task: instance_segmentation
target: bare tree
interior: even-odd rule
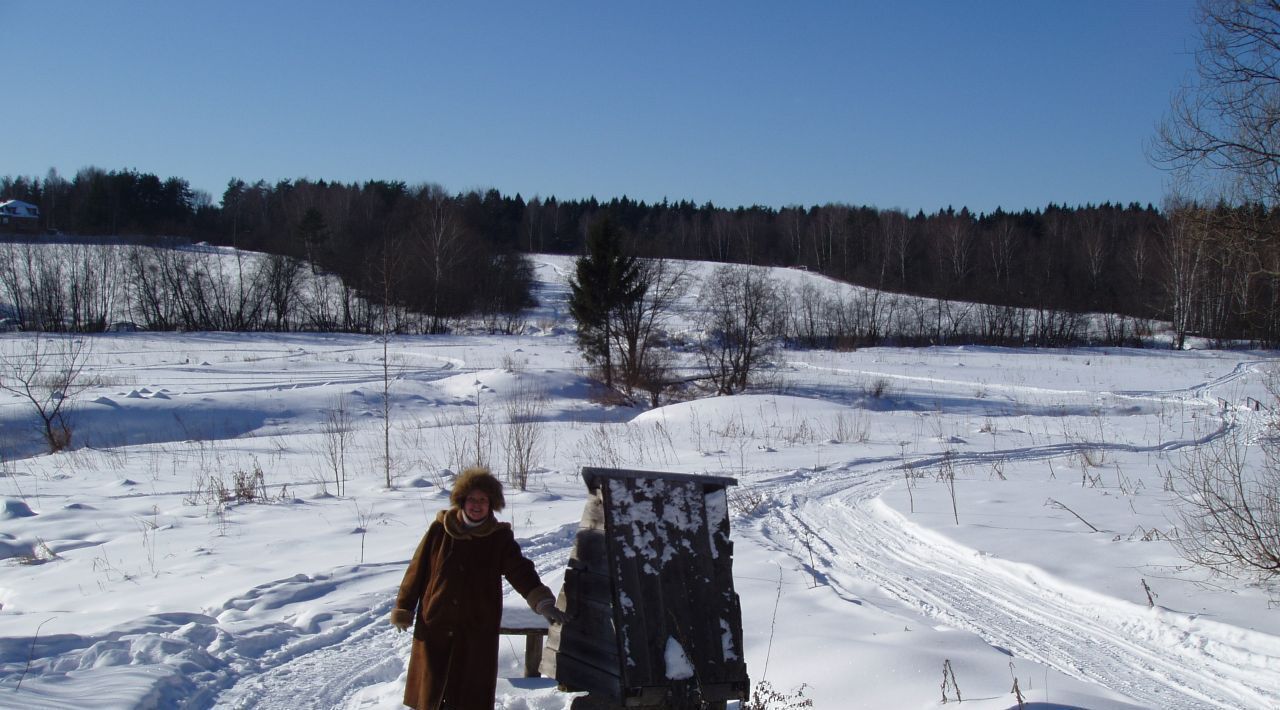
[[[638,297],[618,306],[613,332],[613,347],[617,350],[618,375],[627,394],[631,395],[636,387],[651,392],[661,392],[662,384],[667,378],[666,367],[667,359],[658,353],[660,332],[673,312],[678,299],[688,287],[689,279],[687,266],[680,262],[658,259],[641,259],[636,262]]]
[[[283,332],[290,330],[290,317],[295,308],[303,272],[303,264],[298,260],[288,256],[272,254],[266,257],[264,264],[259,267],[260,279],[265,282],[266,299],[274,313],[275,330]]]
[[[1084,265],[1088,279],[1088,299],[1087,306],[1092,309],[1100,309],[1103,305],[1096,300],[1102,287],[1109,256],[1108,250],[1117,240],[1114,218],[1099,211],[1083,214],[1081,241]]]
[[[527,490],[531,471],[542,450],[541,429],[540,419],[546,404],[546,396],[544,392],[523,382],[517,382],[516,387],[503,404],[507,427],[503,445],[508,481],[522,491]]]
[[[1263,438],[1253,459],[1244,438],[1237,433],[1193,450],[1179,465],[1177,491],[1182,503],[1179,512],[1181,533],[1175,542],[1185,557],[1195,564],[1232,577],[1246,575],[1267,583],[1280,578],[1280,445],[1273,439]]]
[[[420,273],[427,289],[426,305],[430,319],[429,332],[445,332],[444,317],[457,308],[449,302],[460,282],[456,274],[467,255],[468,245],[462,222],[455,210],[453,200],[438,184],[423,187],[420,197],[420,211],[413,223],[413,234],[424,271]]]
[[[393,461],[391,451],[392,408],[391,399],[392,384],[397,375],[392,368],[390,358],[390,344],[391,338],[396,329],[390,321],[391,315],[397,311],[394,296],[399,277],[395,255],[399,252],[397,239],[383,242],[376,267],[381,293],[379,335],[378,339],[382,349],[381,366],[381,393],[383,454],[382,458],[386,488],[393,488]]]
[[[1162,256],[1165,260],[1166,285],[1170,316],[1175,335],[1173,347],[1180,350],[1184,347],[1186,339],[1196,328],[1196,314],[1195,303],[1204,284],[1207,240],[1204,234],[1205,220],[1196,218],[1192,209],[1177,209],[1172,211],[1168,224]]]
[[[1171,108],[1159,130],[1152,157],[1177,172],[1186,184],[1203,186],[1207,192],[1275,206],[1280,200],[1280,0],[1201,0],[1196,16],[1201,30],[1201,46],[1196,55],[1196,79],[1174,97]]]
[[[1176,95],[1153,146],[1153,158],[1173,171],[1179,189],[1188,191],[1204,205],[1233,204],[1243,208],[1211,213],[1193,203],[1183,207],[1202,216],[1213,216],[1207,261],[1215,271],[1208,285],[1218,290],[1207,299],[1198,296],[1203,330],[1216,338],[1229,337],[1246,324],[1258,329],[1265,339],[1274,338],[1270,326],[1276,320],[1274,282],[1280,274],[1280,260],[1274,258],[1280,238],[1277,221],[1263,214],[1280,206],[1280,0],[1200,0],[1197,17],[1201,32],[1201,47],[1196,53],[1196,78]]]
[[[960,213],[947,216],[938,227],[939,231],[936,236],[939,242],[936,246],[938,253],[940,275],[945,275],[945,280],[949,283],[953,293],[960,293],[955,289],[963,289],[970,275],[971,269],[971,254],[974,237],[971,217],[967,211],[963,209]]]
[[[783,311],[787,320],[787,335],[804,347],[817,347],[830,344],[831,329],[826,317],[830,310],[829,299],[814,283],[806,280],[796,287],[785,289],[781,294],[783,301]]]
[[[70,446],[73,431],[71,416],[74,398],[91,384],[82,374],[91,350],[85,338],[51,337],[39,333],[25,342],[25,347],[18,353],[0,355],[0,389],[16,395],[28,401],[41,420],[41,432],[50,452],[58,452]]]
[[[733,394],[746,389],[752,375],[763,363],[771,352],[775,341],[775,321],[780,315],[781,301],[777,285],[762,270],[738,266],[722,266],[716,268],[699,294],[703,310],[700,316],[700,324],[705,332],[699,348],[710,379],[715,386],[717,394]]]
[[[526,238],[525,252],[534,253],[544,251],[543,239],[544,235],[543,224],[543,202],[538,196],[534,196],[526,203],[521,225]]]
[[[340,497],[344,495],[347,476],[346,467],[346,455],[352,435],[352,418],[344,396],[339,394],[332,400],[332,405],[325,413],[325,418],[321,425],[321,431],[324,438],[322,444],[322,454],[331,471],[335,485],[335,493]]]
[[[991,274],[995,287],[1004,292],[1008,291],[1013,267],[1018,239],[1017,227],[1013,218],[1007,215],[1001,215],[987,237],[987,251],[990,263]]]

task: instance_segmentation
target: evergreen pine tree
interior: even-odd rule
[[[645,288],[641,281],[639,268],[635,257],[624,253],[621,232],[609,214],[594,222],[589,231],[585,255],[576,261],[576,275],[570,279],[571,294],[570,311],[577,323],[579,348],[588,362],[600,367],[606,387],[613,387],[614,368],[612,354],[612,345],[618,309],[633,303],[644,296]]]

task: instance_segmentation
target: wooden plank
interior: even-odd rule
[[[548,628],[544,627],[510,627],[504,626],[499,628],[499,635],[506,635],[535,636],[540,638],[548,635]]]
[[[703,524],[689,540],[691,549],[682,550],[684,569],[684,582],[691,612],[685,621],[688,625],[686,632],[694,648],[690,653],[690,659],[700,679],[704,682],[718,681],[723,670],[723,652],[721,640],[720,620],[724,613],[723,596],[715,584],[714,561],[710,553],[710,542],[706,533],[705,504],[700,490],[690,490],[691,506],[696,509],[696,515]]]
[[[530,635],[526,637],[525,660],[525,678],[535,678],[540,676],[539,669],[541,664],[543,653],[543,635]]]
[[[606,654],[618,658],[618,645],[610,606],[604,604],[588,603],[582,606],[579,617],[575,617],[572,624],[563,625],[556,637],[555,650],[562,653],[572,647],[582,649],[598,655]]]
[[[739,682],[715,683],[701,685],[702,696],[704,700],[712,702],[732,700],[747,700],[749,696],[749,684],[745,677]]]
[[[735,478],[694,474],[681,474],[664,472],[613,468],[583,467],[581,473],[589,490],[593,491],[599,488],[603,480],[614,479],[643,479],[684,482],[689,481],[695,481],[704,486],[725,486],[738,485]]]
[[[525,637],[525,678],[539,677],[539,669],[543,656],[544,640],[548,635],[548,629],[544,626],[500,626],[499,635],[516,635]]]
[[[565,624],[553,628],[553,634],[548,644],[557,651],[565,648],[561,640],[567,637],[590,637],[599,651],[609,653],[616,657],[618,653],[618,647],[612,603],[611,581],[603,575],[572,569],[566,571],[565,593],[570,620]]]
[[[543,675],[563,681],[558,669],[566,663],[579,663],[591,666],[599,671],[618,678],[619,659],[613,650],[599,647],[594,638],[580,634],[570,634],[559,637],[557,647],[547,644],[544,649],[540,669]],[[579,691],[596,691],[602,688],[579,682],[575,687]]]
[[[553,648],[558,652],[571,648],[586,649],[595,654],[617,655],[617,647],[616,638],[612,632],[602,632],[588,628],[578,627],[580,628],[566,628],[556,635]]]
[[[575,697],[569,707],[569,710],[627,710],[627,706],[621,704],[621,701],[614,699],[599,697],[592,694]]]
[[[696,559],[679,541],[673,541],[673,558],[662,568],[661,587],[666,614],[667,630],[665,635],[678,642],[699,680],[706,664],[705,614],[695,615],[693,602],[698,594],[698,585]],[[689,699],[687,694],[692,691],[685,685],[672,685],[672,691],[677,695],[672,699],[677,705]],[[681,505],[683,501],[677,499],[681,491],[668,496],[666,503],[672,506]],[[663,678],[666,675],[664,663]]]
[[[605,509],[600,496],[593,496],[585,507],[583,521],[576,536],[561,595],[566,609],[571,618],[568,624],[553,626],[541,670],[567,687],[599,693],[620,693],[618,646],[612,605],[613,597],[613,581],[608,575],[608,552],[605,531]]]
[[[622,526],[613,514],[619,509],[611,486],[603,486],[606,509],[611,513],[608,533],[613,577],[616,581],[615,605],[620,651],[623,661],[621,672],[626,686],[640,686],[652,684],[654,677],[664,677],[660,671],[655,673],[654,667],[663,657],[665,638],[657,639],[663,620],[661,597],[656,590],[657,576],[645,573],[643,566],[650,561],[639,556],[628,557],[622,550],[634,549],[632,538],[637,527],[644,534],[657,534],[651,526]],[[630,502],[642,501],[646,498],[637,491],[634,480],[624,480],[622,490]]]
[[[708,615],[715,610],[705,607],[706,590],[710,585],[708,571],[692,548],[699,538],[705,538],[705,525],[695,525],[691,531],[687,523],[703,523],[705,515],[702,487],[688,481],[669,481],[650,497],[660,523],[660,537],[668,541],[671,547],[662,554],[670,558],[660,563],[660,591],[664,608],[664,632],[658,640],[663,644],[664,662],[657,675],[666,678],[665,647],[672,639],[679,644],[700,679],[706,670],[711,636],[707,630]],[[670,521],[687,521],[684,526]],[[691,691],[679,691],[677,685],[677,694]]]
[[[654,608],[644,602],[642,575],[639,570],[637,559],[624,559],[619,561],[616,567],[616,573],[620,582],[614,607],[620,653],[623,659],[622,675],[633,683],[638,679],[647,679],[652,675],[649,669],[652,664],[653,654],[648,639],[650,635],[647,631],[650,625],[647,619]]]
[[[698,554],[710,561],[711,583],[707,593],[712,596],[703,602],[710,609],[715,609],[718,616],[716,627],[722,618],[729,626],[730,645],[736,658],[729,658],[724,655],[724,629],[713,628],[719,644],[717,656],[723,665],[720,678],[733,683],[746,683],[745,653],[742,638],[740,602],[735,591],[732,571],[733,551],[727,507],[726,492],[722,490],[705,491],[703,498],[707,515],[708,534],[706,541],[697,541]],[[711,514],[714,507],[717,514]],[[712,497],[716,498],[713,506]]]
[[[580,568],[571,568],[566,570],[565,577],[565,588],[572,588],[579,599],[587,599],[594,600],[607,604],[612,604],[614,580],[606,574],[607,570],[602,566],[596,570],[591,570]]]
[[[579,600],[575,616],[566,627],[572,629],[583,629],[594,635],[599,635],[603,632],[611,636],[615,634],[615,615],[612,603],[606,599],[584,598]]]
[[[618,673],[625,678],[625,668],[628,662],[629,651],[623,629],[624,622],[623,615],[624,611],[618,604],[618,594],[625,582],[618,572],[618,560],[621,556],[621,548],[617,546],[614,517],[617,511],[612,507],[614,503],[611,493],[603,487],[593,491],[593,495],[601,501],[606,517],[605,536],[608,566],[604,573],[611,579],[608,602],[614,623],[619,659]]]
[[[617,675],[620,661],[614,646],[605,647],[601,645],[599,637],[580,634],[565,634],[559,640],[559,645],[554,651],[557,658],[576,658]],[[584,688],[589,691],[593,688]]]
[[[711,552],[712,541],[708,532],[711,522],[708,518],[705,488],[692,488],[688,492],[691,506],[701,524],[690,541],[692,562],[691,574],[693,587],[690,591],[694,609],[701,613],[701,618],[694,620],[700,647],[698,663],[695,667],[706,681],[718,680],[724,669],[724,656],[720,620],[726,618],[722,583],[717,582],[717,568],[720,562]]]
[[[744,682],[746,678],[745,654],[742,650],[742,615],[736,593],[733,589],[732,545],[728,541],[728,517],[722,517],[715,528],[708,528],[708,534],[694,541],[694,549],[700,565],[700,574],[709,581],[700,591],[699,605],[715,618],[706,626],[713,664],[704,671],[708,682]],[[721,622],[727,623],[732,655],[727,658],[724,652],[724,637],[726,630],[721,626]],[[708,511],[708,522],[711,526],[714,518]],[[703,505],[707,508],[707,495],[703,495]]]
[[[582,659],[562,655],[555,659],[554,666],[550,669],[553,677],[560,683],[573,691],[586,691],[616,699],[622,699],[622,686],[619,678],[607,670],[596,667]],[[545,673],[548,666],[544,663],[543,668]]]

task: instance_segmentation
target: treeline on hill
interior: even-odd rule
[[[856,284],[892,292],[1006,307],[1005,319],[1016,309],[1077,314],[1101,312],[1173,322],[1179,340],[1192,333],[1223,342],[1242,339],[1269,346],[1280,342],[1280,240],[1276,239],[1277,214],[1257,210],[1180,206],[1167,216],[1151,206],[1106,204],[975,215],[965,209],[913,214],[836,204],[808,207],[722,207],[685,201],[648,204],[623,197],[608,201],[510,197],[493,190],[449,194],[435,185],[413,186],[391,180],[349,184],[303,179],[273,183],[231,180],[217,204],[179,178],[162,179],[143,173],[85,168],[72,179],[0,177],[0,199],[19,199],[40,205],[45,228],[68,234],[122,236],[174,236],[297,258],[341,277],[346,285],[371,302],[392,304],[428,314],[427,330],[441,330],[462,314],[513,314],[529,302],[530,272],[521,252],[581,254],[590,224],[606,211],[627,234],[631,251],[640,256],[798,267]],[[1009,344],[1064,345],[1091,337],[1085,328],[1056,333],[1014,322],[959,336]],[[1137,343],[1145,333],[1130,327],[1105,336],[1108,342]],[[870,329],[851,345],[891,340],[895,335]],[[1252,223],[1252,237],[1240,239],[1239,223]],[[340,317],[334,328],[361,327]]]
[[[442,332],[461,317],[483,317],[492,328],[510,327],[509,319],[531,303],[532,271],[514,248],[466,219],[458,198],[434,186],[409,187],[402,183],[372,181],[359,186],[306,180],[248,184],[236,179],[229,183],[218,206],[179,177],[165,180],[132,170],[108,172],[88,167],[67,181],[52,172],[45,180],[0,177],[0,199],[18,199],[39,205],[45,233],[131,238],[143,242],[174,237],[269,254],[272,258],[237,264],[230,276],[211,254],[192,250],[179,254],[140,250],[111,256],[116,274],[127,268],[128,300],[147,328],[266,330],[293,329],[367,331],[383,328]],[[337,308],[317,302],[299,315],[304,268],[337,276],[342,281]],[[30,292],[56,293],[55,286],[37,287],[54,268],[32,263],[39,257],[28,252],[7,257],[9,280]],[[71,309],[32,308],[28,312],[45,314],[33,324],[93,329],[101,319],[82,319]],[[39,305],[43,300],[28,293],[27,302]],[[381,316],[392,313],[390,325]]]

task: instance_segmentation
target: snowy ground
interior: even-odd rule
[[[100,383],[78,397],[74,451],[42,456],[29,405],[5,395],[0,407],[0,707],[397,708],[409,643],[385,622],[404,564],[437,509],[463,450],[479,442],[501,473],[509,407],[537,400],[540,447],[528,492],[512,492],[504,515],[548,584],[558,590],[584,500],[580,466],[615,466],[731,476],[736,589],[741,596],[749,674],[787,693],[802,690],[820,708],[941,708],[943,665],[948,661],[967,708],[1015,708],[1014,680],[1032,708],[1270,708],[1280,705],[1280,625],[1266,591],[1188,569],[1167,540],[1177,528],[1165,477],[1189,450],[1263,426],[1249,399],[1268,401],[1262,378],[1275,354],[1258,352],[951,348],[785,352],[766,391],[643,410],[600,404],[581,372],[571,337],[549,327],[544,333],[509,337],[404,337],[390,342],[392,489],[384,485],[382,412],[383,346],[372,337],[328,335],[128,334],[92,337],[88,372]],[[522,641],[503,641],[499,708],[562,709],[570,700],[548,679],[522,679]],[[273,501],[215,506],[209,490],[260,468]],[[326,423],[337,408],[350,413],[352,433],[342,446],[349,478],[338,496]],[[564,259],[542,263],[544,324],[562,312]],[[21,352],[30,336],[0,335],[0,352]],[[955,474],[955,505],[940,472]]]

